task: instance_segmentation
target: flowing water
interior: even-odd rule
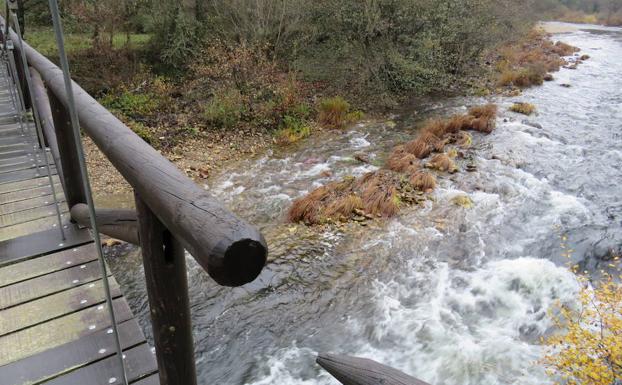
[[[527,91],[520,97],[492,98],[501,108],[496,131],[487,136],[476,135],[471,153],[478,170],[440,178],[440,186],[425,207],[405,209],[399,216],[383,224],[349,225],[342,229],[317,231],[286,223],[283,217],[292,200],[328,181],[373,170],[375,166],[354,161],[353,154],[364,153],[373,160],[382,158],[393,145],[415,135],[415,125],[428,115],[448,115],[487,100],[470,98],[429,101],[407,108],[396,118],[397,127],[389,122],[369,122],[352,127],[347,133],[323,133],[307,140],[298,148],[238,163],[210,182],[207,188],[239,214],[262,229],[270,245],[270,262],[257,280],[239,289],[217,287],[190,257],[188,265],[199,383],[238,384],[336,384],[314,362],[316,352],[335,352],[372,358],[434,384],[463,385],[511,384],[540,385],[549,381],[536,363],[542,352],[538,339],[552,329],[547,313],[556,301],[572,303],[578,286],[565,266],[572,261],[593,272],[606,266],[608,253],[622,246],[622,200],[619,187],[622,177],[622,29],[593,27],[553,37],[577,46],[592,57],[576,70],[561,69],[555,81]],[[149,321],[140,260],[137,255],[109,261],[149,335]],[[536,104],[539,114],[528,118],[506,111],[515,100]],[[466,193],[475,203],[471,209],[451,204],[451,198]]]

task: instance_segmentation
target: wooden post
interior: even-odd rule
[[[53,93],[48,90],[48,94],[53,120],[54,129],[59,150],[60,164],[62,171],[61,175],[63,179],[62,183],[64,188],[67,203],[70,208],[77,204],[86,202],[86,195],[79,166],[77,149],[75,145],[69,114],[64,106]]]
[[[30,67],[31,78],[32,82],[33,90],[32,100],[36,105],[44,136],[45,141],[49,147],[51,153],[55,164],[57,165],[57,172],[65,190],[63,170],[61,166],[60,153],[56,137],[50,103],[45,87],[40,75],[36,69]]]
[[[136,195],[136,205],[139,221],[139,230],[145,276],[151,313],[152,325],[161,385],[197,385],[188,293],[187,275],[184,250],[181,244],[165,227],[137,193]]]
[[[31,97],[27,86],[22,59],[21,55],[18,50],[14,49],[8,54],[12,54],[14,59],[15,67],[16,74],[19,82],[19,86],[21,90],[23,97],[24,108],[29,109],[31,106]],[[18,42],[13,42],[15,48],[20,43]]]

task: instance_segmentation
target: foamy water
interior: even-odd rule
[[[497,130],[488,136],[475,135],[473,156],[478,171],[442,177],[432,199],[424,207],[407,209],[383,226],[373,226],[350,233],[311,234],[284,222],[284,215],[292,201],[326,182],[375,170],[375,165],[393,145],[415,135],[415,124],[423,115],[447,115],[486,100],[456,99],[417,105],[398,119],[398,127],[380,122],[359,124],[343,135],[328,132],[310,139],[299,149],[242,162],[209,182],[207,188],[243,217],[261,227],[271,247],[271,261],[257,281],[237,289],[219,288],[189,259],[191,298],[198,370],[201,383],[272,385],[337,384],[313,362],[318,351],[369,357],[436,385],[490,385],[505,384],[542,385],[551,382],[537,362],[543,352],[538,340],[552,328],[547,314],[555,302],[574,303],[578,284],[565,265],[575,263],[588,270],[606,266],[599,258],[608,250],[622,245],[622,205],[618,186],[622,178],[622,60],[622,31],[610,28],[589,32],[579,30],[555,37],[579,47],[592,57],[576,70],[563,70],[555,75],[557,81],[529,90],[519,97],[494,99],[501,106]],[[140,310],[143,325],[149,325],[144,290],[135,275],[141,268],[119,264],[112,267],[128,293],[133,307]],[[506,111],[516,101],[535,103],[539,114],[528,118]],[[475,205],[469,210],[452,204],[452,197],[467,194]],[[371,159],[371,164],[358,163],[353,156],[361,151]],[[561,88],[559,83],[570,83],[572,88]],[[569,259],[564,250],[573,249]]]

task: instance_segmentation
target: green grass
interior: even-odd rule
[[[48,56],[57,55],[57,50],[55,36],[51,28],[38,28],[27,30],[25,37],[27,43],[44,55]],[[92,39],[90,34],[82,33],[71,33],[65,35],[65,41],[66,49],[68,54],[74,53],[86,49],[91,48]],[[144,46],[151,40],[151,34],[130,34],[130,45],[134,48]],[[126,44],[126,33],[116,33],[113,39],[113,48],[123,48]],[[103,40],[107,40],[109,36],[104,36]]]

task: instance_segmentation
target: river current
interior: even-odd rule
[[[547,314],[556,302],[573,303],[579,286],[567,267],[571,262],[590,272],[606,268],[611,250],[620,250],[622,240],[622,29],[582,26],[574,31],[552,37],[578,47],[591,57],[576,70],[564,69],[554,75],[556,79],[516,97],[456,98],[421,102],[404,109],[393,121],[360,123],[343,133],[327,132],[316,135],[297,148],[237,163],[211,180],[206,188],[238,214],[263,230],[270,247],[270,262],[256,281],[241,288],[220,288],[188,257],[190,293],[199,383],[271,385],[338,384],[314,363],[316,352],[332,352],[372,358],[435,385],[540,385],[550,383],[538,361],[543,351],[538,339],[552,330]],[[374,159],[382,159],[392,146],[416,135],[416,125],[427,116],[448,115],[491,100],[501,107],[496,130],[488,136],[474,134],[472,156],[478,170],[440,177],[438,188],[424,207],[408,208],[386,223],[320,232],[285,222],[285,214],[293,199],[328,181],[373,170]],[[135,253],[108,260],[149,337],[151,331],[140,257]],[[535,104],[538,114],[527,117],[507,111],[517,101]],[[452,197],[467,194],[474,203],[471,209],[451,204]],[[373,159],[369,165],[352,158],[360,152]]]

